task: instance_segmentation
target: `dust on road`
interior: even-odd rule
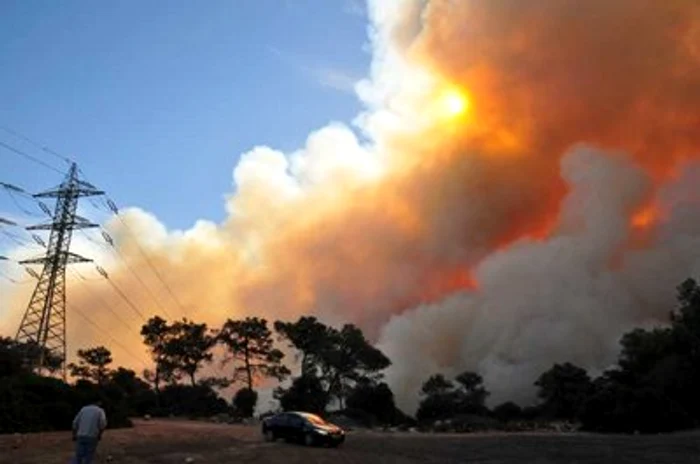
[[[548,464],[560,463],[581,464],[671,464],[700,463],[700,432],[695,432],[662,436],[627,436],[518,434],[446,435],[368,432],[350,433],[344,446],[339,449],[309,448],[292,444],[263,442],[258,427],[164,420],[147,422],[137,421],[133,429],[108,430],[99,448],[97,463],[106,463],[110,455],[114,464],[167,464],[184,463],[189,456],[194,463],[321,464],[407,464],[411,463]],[[66,464],[70,462],[72,444],[69,433],[27,434],[17,448],[17,436],[0,436],[0,464]]]

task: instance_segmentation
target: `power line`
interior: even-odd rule
[[[0,125],[0,129],[30,144],[39,149],[60,159],[70,165],[74,160],[61,154],[56,152],[44,145],[15,130],[3,125]]]
[[[0,145],[6,149],[13,152],[46,168],[54,171],[60,174],[64,174],[64,172],[38,158],[37,158],[2,141],[0,141]]]
[[[128,225],[123,219],[115,206],[113,210],[120,221],[133,238],[137,248],[150,268],[165,288],[170,296],[180,309],[183,315],[187,316],[187,312],[182,304],[174,293],[169,285],[162,276],[140,244],[136,236]],[[111,205],[114,205],[113,201]]]
[[[21,204],[16,196],[23,196],[39,206],[48,216],[51,216],[51,212],[45,204],[28,193],[24,189],[8,183],[0,182],[0,185],[17,208],[25,214],[35,217],[39,217],[39,214],[26,208]]]
[[[113,343],[121,348],[128,354],[140,362],[143,366],[147,368],[148,366],[140,357],[136,355],[132,352],[125,346],[114,338],[109,332],[104,330],[98,325],[84,314],[76,308],[72,307],[71,310],[83,318],[87,322],[91,325],[96,329],[101,332],[109,338]]]
[[[123,300],[139,315],[145,323],[147,319],[144,315],[131,301],[124,293],[106,273],[102,275],[104,275],[106,279]]]
[[[157,278],[165,288],[168,294],[177,305],[183,315],[187,316],[187,312],[184,307],[184,306],[177,297],[170,286],[159,271],[141,245],[136,235],[123,218],[122,218],[118,208],[115,203],[111,198],[107,197],[106,202],[107,208],[116,216],[127,231],[134,239],[134,242],[139,252],[146,262],[148,266]],[[167,312],[160,304],[158,300],[153,295],[150,289],[149,290],[138,276],[137,278],[152,296],[160,308],[165,312],[168,317],[172,317]],[[85,179],[87,179],[87,177],[79,167],[78,169],[79,174]],[[99,208],[94,201],[93,206]],[[123,260],[128,264],[128,262],[122,257]]]
[[[1,233],[8,238],[13,242],[18,245],[20,246],[24,246],[33,245],[32,243],[28,241],[23,239],[19,236],[8,231],[2,230],[0,228],[0,233]]]
[[[88,240],[94,243],[110,249],[115,255],[119,257],[131,274],[140,284],[144,288],[146,292],[159,308],[168,318],[173,319],[170,314],[161,303],[154,293],[150,288],[138,274],[130,263],[119,250],[113,246],[107,246],[90,237],[87,233],[83,232]],[[106,231],[102,228],[102,233],[109,237]]]
[[[168,318],[173,318],[163,306],[143,280],[134,270],[128,261],[124,257],[120,251],[113,247],[110,247],[122,260],[133,276],[146,290],[146,291]],[[108,276],[104,275],[120,296],[138,314],[145,320],[144,316],[118,286]],[[26,245],[30,243],[23,240],[16,236],[11,236],[9,232],[4,231],[0,231],[16,243],[20,245]],[[80,232],[90,241],[97,244],[102,245],[87,234],[84,230],[80,229]],[[38,200],[33,197],[28,195],[33,200],[39,202]],[[15,189],[19,192],[21,189],[15,187],[13,190]],[[11,195],[10,189],[6,189],[10,195]],[[83,172],[78,168],[77,168],[78,172]],[[103,233],[107,232],[101,229]],[[1,186],[5,187],[5,183]]]
[[[73,272],[81,281],[81,285],[86,288],[87,288],[89,293],[100,300],[102,305],[130,330],[134,330],[134,328],[117,313],[113,308],[104,298],[100,293],[93,290],[90,285],[84,284],[84,277],[77,271],[73,270]]]
[[[28,280],[20,281],[10,276],[4,272],[5,271],[0,270],[0,277],[2,277],[12,283],[18,285],[23,285],[27,284],[31,282],[31,280]]]

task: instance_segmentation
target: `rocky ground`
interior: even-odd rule
[[[155,421],[136,421],[134,429],[108,430],[99,448],[97,463],[141,464],[146,463],[270,463],[357,464],[458,463],[503,464],[588,463],[605,464],[700,463],[700,431],[664,436],[607,436],[576,434],[479,434],[469,435],[371,432],[350,432],[345,445],[338,449],[309,448],[280,442],[266,443],[262,441],[257,426],[217,424],[213,423],[159,420]],[[68,433],[45,433],[22,436],[0,436],[0,464],[69,464],[73,446]]]

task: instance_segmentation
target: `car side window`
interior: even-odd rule
[[[303,421],[300,417],[291,415],[289,417],[289,425],[293,427],[300,427],[303,425]]]

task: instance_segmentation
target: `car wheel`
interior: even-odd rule
[[[265,441],[270,442],[274,442],[276,438],[275,434],[272,430],[268,430],[264,432]]]
[[[313,434],[309,433],[306,433],[304,437],[304,442],[306,446],[312,446],[315,444],[315,440]]]

